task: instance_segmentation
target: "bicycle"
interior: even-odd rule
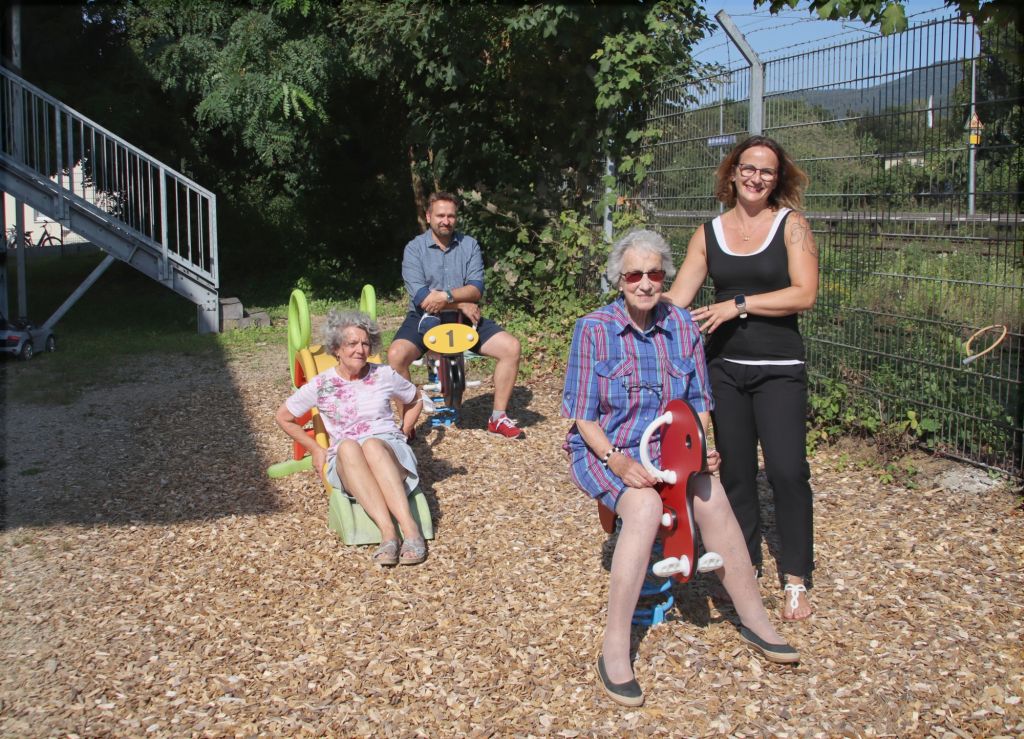
[[[17,230],[12,227],[7,229],[5,236],[7,248],[9,249],[21,246],[28,248],[53,247],[64,247],[63,230],[62,226],[60,235],[55,235],[50,233],[44,229],[37,241],[33,241],[32,237],[33,231],[29,230],[24,231],[21,240],[17,239]]]

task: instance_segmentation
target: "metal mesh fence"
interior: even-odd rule
[[[1022,317],[1024,313],[1024,253],[1021,224],[1024,183],[1024,100],[1021,68],[1022,36],[1014,27],[978,26],[951,19],[916,25],[899,35],[874,38],[765,62],[764,133],[778,140],[812,179],[803,204],[820,249],[820,288],[817,306],[801,319],[813,391],[830,412],[861,425],[866,433],[912,432],[926,445],[947,455],[1024,477],[1024,395],[1022,391]],[[640,196],[681,259],[694,228],[721,210],[712,194],[714,171],[730,147],[747,136],[750,70],[744,66],[689,85],[669,85],[660,90],[650,123],[662,132],[652,147],[652,173]],[[1008,326],[1006,340],[979,361],[964,366],[963,342],[977,330],[995,323]]]

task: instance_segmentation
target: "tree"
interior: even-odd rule
[[[899,0],[808,0],[807,5],[809,10],[825,20],[859,20],[870,25],[878,26],[883,35],[904,31],[908,25],[903,3]],[[1018,0],[944,0],[946,6],[957,11],[962,18],[971,18],[979,25],[991,19],[1001,25],[1013,23],[1020,26],[1022,9]],[[800,0],[754,0],[754,8],[768,4],[773,15],[786,7],[794,9],[801,5]]]
[[[562,209],[582,210],[600,189],[606,155],[621,160],[622,170],[643,176],[644,160],[636,156],[650,88],[662,74],[685,75],[691,66],[689,45],[702,36],[708,22],[696,0],[578,4],[517,5],[401,0],[387,4],[362,0],[344,4],[315,0],[251,0],[244,5],[198,0],[145,0],[106,5],[89,2],[85,27],[103,27],[117,53],[131,60],[147,95],[157,92],[162,100],[151,106],[154,137],[142,130],[132,142],[163,156],[222,195],[220,214],[232,228],[221,239],[224,262],[239,269],[251,263],[296,265],[300,274],[348,272],[356,280],[387,273],[395,283],[402,244],[412,232],[426,191],[440,186],[467,194],[466,225],[480,231],[491,255],[503,253],[512,243],[534,243]],[[72,106],[114,82],[120,70],[105,68],[77,89],[64,88]],[[37,82],[46,89],[64,74],[52,64]],[[358,214],[339,220],[338,212]]]
[[[551,233],[562,232],[561,211],[587,212],[604,189],[604,159],[617,161],[619,176],[641,181],[650,163],[643,145],[659,132],[644,128],[651,92],[666,78],[687,79],[695,67],[688,49],[707,29],[707,18],[698,0],[677,0],[516,5],[417,0],[330,2],[323,0],[250,0],[242,4],[203,0],[144,0],[103,3],[87,0],[80,6],[24,6],[26,27],[43,28],[58,19],[67,32],[56,47],[26,48],[26,75],[129,140],[189,174],[219,193],[223,274],[281,269],[338,292],[364,280],[380,280],[384,289],[397,284],[401,247],[414,230],[426,190],[442,187],[466,194],[465,225],[480,237],[492,259],[515,250],[526,258],[550,248]],[[848,13],[874,4],[812,0],[809,8]],[[881,22],[892,3],[883,3],[871,18]],[[979,10],[1004,7],[994,0]]]
[[[627,157],[635,142],[629,132],[639,128],[646,117],[647,89],[660,74],[683,74],[692,67],[688,46],[701,36],[708,22],[695,2],[619,3],[612,5],[543,4],[530,6],[469,4],[400,0],[384,6],[367,0],[345,4],[338,10],[338,24],[351,33],[353,58],[365,74],[395,93],[406,109],[410,180],[418,207],[428,186],[480,192],[500,213],[515,212],[521,221],[537,224],[562,209],[576,209],[597,190],[606,155]]]

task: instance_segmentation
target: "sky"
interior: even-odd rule
[[[785,9],[773,16],[764,5],[755,12],[752,0],[727,0],[718,2],[710,1],[705,4],[706,14],[713,19],[717,12],[724,9],[743,33],[762,61],[783,56],[802,53],[826,46],[831,46],[880,35],[878,30],[855,21],[823,21],[806,9],[806,3],[802,1],[798,10]],[[694,47],[694,55],[697,61],[705,63],[720,63],[728,68],[743,62],[743,58],[716,23],[714,34]],[[909,0],[903,4],[910,24],[927,20],[952,17],[953,11],[945,7],[942,0]]]

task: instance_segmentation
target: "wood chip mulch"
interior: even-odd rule
[[[512,409],[528,435],[524,441],[501,440],[482,431],[492,398],[489,382],[467,393],[465,428],[421,432],[415,447],[437,534],[425,565],[382,570],[371,564],[369,547],[345,547],[326,529],[326,498],[311,472],[271,481],[264,470],[290,452],[271,416],[289,389],[284,347],[266,345],[234,356],[168,358],[130,365],[112,386],[94,389],[70,406],[27,405],[4,391],[6,530],[0,532],[0,723],[1,736],[621,736],[1024,736],[1024,529],[1019,497],[1003,485],[976,491],[922,479],[915,490],[882,485],[877,472],[852,464],[844,453],[826,450],[812,458],[818,568],[811,596],[817,613],[805,623],[780,623],[781,596],[771,555],[761,589],[783,635],[802,651],[799,667],[770,666],[739,642],[734,611],[710,598],[705,580],[675,590],[679,605],[665,624],[635,633],[637,676],[649,695],[645,708],[628,710],[613,705],[596,688],[594,670],[607,596],[606,543],[593,504],[570,483],[561,444],[567,423],[559,417],[560,377],[519,382]],[[32,372],[31,365],[8,363],[5,372]]]

